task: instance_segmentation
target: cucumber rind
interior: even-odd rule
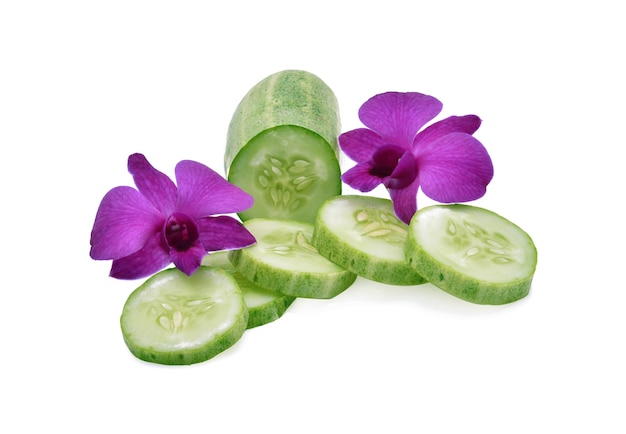
[[[410,229],[405,246],[405,256],[408,263],[420,274],[435,286],[460,299],[477,304],[492,305],[500,305],[509,303],[522,299],[529,294],[536,267],[537,257],[537,250],[531,237],[518,226],[498,214],[486,209],[464,204],[451,204],[447,205],[434,205],[420,209],[413,217],[409,225]],[[469,275],[463,271],[463,265],[456,266],[446,263],[423,244],[416,229],[422,217],[428,213],[437,209],[463,212],[465,211],[483,213],[487,216],[499,219],[506,225],[507,230],[524,240],[526,244],[518,247],[525,251],[524,265],[527,271],[524,275],[495,281]],[[427,235],[437,241],[438,234],[431,233]]]
[[[262,287],[295,297],[317,299],[330,299],[342,293],[355,282],[357,275],[333,263],[315,251],[313,247],[309,246],[313,250],[307,252],[308,258],[302,259],[290,258],[291,263],[286,267],[284,259],[274,260],[273,255],[267,251],[273,247],[265,243],[264,239],[259,230],[272,232],[276,228],[282,228],[286,231],[293,231],[294,237],[297,231],[302,231],[310,239],[314,225],[296,221],[255,218],[243,223],[254,236],[258,242],[254,245],[243,249],[230,251],[229,258],[236,270],[247,279]]]
[[[395,245],[387,242],[383,236],[371,237],[358,228],[354,213],[382,213],[391,220],[384,226],[380,226],[381,222],[375,222],[375,231],[388,230],[393,224],[396,229],[391,234],[396,242],[407,237],[400,232],[404,228],[408,234],[408,226],[395,217],[391,200],[377,197],[354,195],[343,195],[331,198],[322,204],[315,221],[312,243],[319,253],[340,266],[364,278],[391,285],[421,285],[427,281],[407,263],[404,254],[404,242]]]
[[[166,365],[189,365],[204,362],[223,352],[238,342],[247,328],[248,320],[248,312],[240,289],[234,278],[224,271],[211,267],[202,266],[191,276],[187,276],[175,268],[166,269],[152,276],[130,294],[124,306],[120,320],[120,324],[124,341],[129,350],[134,356],[143,361]],[[175,338],[164,340],[158,338],[159,333],[153,333],[158,336],[153,340],[150,336],[159,325],[155,322],[146,321],[145,314],[146,305],[142,302],[142,298],[152,298],[160,290],[160,294],[170,294],[179,295],[179,289],[185,287],[187,279],[193,280],[197,286],[199,280],[205,279],[209,280],[216,277],[221,280],[220,288],[221,304],[228,310],[226,314],[227,319],[214,328],[194,331],[192,340],[189,334],[179,340]],[[213,315],[210,310],[204,315]],[[173,289],[177,283],[181,286]],[[142,316],[138,321],[136,316]]]
[[[250,281],[240,274],[234,267],[228,257],[228,251],[219,251],[207,254],[203,260],[203,265],[217,267],[230,273],[236,281],[241,289],[248,312],[248,318],[247,329],[259,327],[281,318],[286,311],[293,303],[297,297],[282,294],[276,291],[261,287]]]

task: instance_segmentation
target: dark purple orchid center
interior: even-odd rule
[[[199,236],[198,228],[193,219],[186,214],[182,213],[173,213],[166,222],[164,228],[164,233],[166,241],[169,247],[179,251],[187,251],[195,242]]]
[[[386,178],[383,182],[386,187],[396,189],[403,188],[411,184],[417,176],[417,166],[413,154],[402,147],[395,145],[384,145],[377,149],[372,156],[372,168],[369,170],[371,175],[381,178]]]

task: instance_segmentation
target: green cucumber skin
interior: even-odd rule
[[[340,154],[337,138],[341,131],[338,102],[332,90],[318,77],[310,72],[299,70],[284,70],[268,76],[251,88],[238,105],[232,117],[228,128],[224,164],[225,171],[227,175],[233,161],[241,149],[254,137],[265,130],[282,125],[296,125],[312,131],[322,137],[332,149],[338,161]]]
[[[530,274],[527,278],[519,279],[504,283],[487,282],[476,279],[472,279],[449,267],[443,266],[420,246],[419,241],[415,239],[414,232],[410,229],[405,246],[405,256],[408,263],[429,282],[448,293],[463,300],[477,304],[488,305],[501,305],[520,300],[529,294],[534,272]],[[452,204],[454,205],[436,205],[448,207],[470,207],[470,205]],[[496,213],[483,209],[484,211],[492,214]],[[412,219],[418,218],[418,212]],[[533,243],[534,250],[536,254],[536,248]],[[512,226],[517,226],[510,222]]]
[[[242,294],[243,316],[224,333],[209,346],[190,348],[184,349],[180,351],[161,351],[136,345],[124,331],[123,316],[119,319],[122,327],[124,341],[131,354],[143,361],[165,365],[189,365],[204,362],[227,350],[239,341],[248,327],[248,311],[243,302],[243,296]],[[140,293],[144,287],[150,285],[153,279],[157,279],[156,275],[148,279],[140,286],[131,293],[124,307],[124,311],[134,296]],[[171,268],[162,271],[158,274],[165,273],[181,273],[177,268]],[[203,266],[196,272],[201,272],[210,268]],[[228,276],[233,282],[238,287],[236,281],[232,276]]]
[[[312,244],[322,256],[342,267],[362,277],[382,283],[403,286],[416,285],[425,283],[426,279],[420,275],[404,260],[395,261],[385,260],[378,260],[369,256],[364,252],[350,245],[343,243],[340,239],[322,219],[321,213],[318,213],[315,224],[315,228],[312,239]],[[369,206],[386,206],[389,201],[385,199],[372,197],[343,195],[329,200],[346,200],[361,201]]]
[[[318,299],[330,299],[340,294],[353,284],[357,277],[354,273],[344,271],[332,276],[325,276],[322,280],[314,273],[294,271],[290,273],[286,272],[277,272],[272,266],[253,260],[245,260],[245,249],[230,251],[229,256],[231,262],[242,276],[262,287],[295,297]]]
[[[286,311],[293,303],[296,299],[296,297],[284,295],[284,296],[278,299],[272,304],[271,309],[267,307],[259,308],[250,308],[248,311],[249,313],[247,329],[259,327],[275,321],[281,318]]]

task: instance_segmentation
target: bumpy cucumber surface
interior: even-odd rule
[[[405,250],[406,259],[412,267],[434,285],[462,299],[479,304],[504,304],[521,299],[529,293],[537,262],[537,250],[530,236],[518,226],[501,216],[489,210],[469,205],[455,204],[451,205],[435,205],[420,209],[411,219]]]
[[[347,289],[356,280],[356,274],[342,268],[320,255],[310,242],[313,231],[313,224],[294,221],[257,218],[244,222],[245,227],[255,236],[257,243],[244,249],[229,251],[229,257],[236,270],[249,280],[263,287],[296,297],[324,299],[332,298]]]
[[[276,320],[281,317],[284,313],[292,304],[295,301],[296,297],[285,295],[275,291],[260,287],[246,278],[236,271],[229,259],[227,250],[218,252],[213,252],[205,256],[203,260],[203,265],[218,267],[230,273],[236,280],[243,294],[244,300],[248,309],[248,329],[260,326]]]
[[[313,223],[320,204],[326,199],[341,193],[338,136],[340,132],[339,108],[334,93],[320,78],[306,71],[286,70],[269,76],[254,86],[243,98],[234,112],[228,129],[224,163],[228,180],[254,196],[254,206],[238,215],[243,220],[259,217],[302,221]]]
[[[240,339],[247,327],[248,315],[243,296],[238,285],[230,274],[217,268],[202,266],[193,275],[188,276],[175,268],[166,269],[156,274],[131,293],[124,306],[120,321],[122,331],[125,342],[132,354],[145,361],[169,365],[187,365],[205,361],[229,348]]]
[[[424,283],[425,279],[410,266],[405,259],[404,248],[408,232],[408,225],[396,218],[391,200],[367,196],[345,195],[329,199],[321,207],[316,220],[312,243],[319,252],[333,262],[363,277],[380,282],[395,285],[414,285]]]

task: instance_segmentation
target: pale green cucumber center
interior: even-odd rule
[[[223,333],[231,327],[241,313],[243,300],[234,281],[222,272],[200,269],[191,276],[186,276],[181,273],[165,273],[148,282],[128,300],[125,310],[133,313],[123,315],[123,325],[124,333],[131,337],[136,346],[158,350],[169,350],[173,348],[180,350],[201,347]]]
[[[361,251],[367,252],[378,258],[400,261],[404,261],[404,246],[408,231],[407,225],[402,222],[395,216],[391,203],[383,202],[376,199],[339,197],[322,208],[322,219],[331,230],[344,242]],[[380,202],[380,207],[374,204]]]
[[[460,212],[461,208],[433,207],[433,209],[419,215],[417,224],[412,225],[416,238],[424,250],[438,261],[476,279],[495,283],[524,279],[533,274],[536,264],[536,250],[529,236],[514,224],[495,214],[478,208],[465,207]]]
[[[253,138],[238,154],[229,170],[229,181],[251,194],[255,199],[254,205],[248,210],[240,214],[243,220],[258,217],[285,219],[313,222],[318,209],[324,200],[340,193],[341,185],[339,164],[336,156],[329,144],[320,136],[304,128],[293,126],[280,126],[265,131]]]
[[[245,250],[249,255],[260,257],[264,263],[276,268],[291,272],[298,271],[316,273],[343,272],[342,268],[323,257],[311,244],[311,239],[314,225],[292,221],[283,221],[264,219],[254,219],[246,222],[246,226],[256,238],[257,243]]]

